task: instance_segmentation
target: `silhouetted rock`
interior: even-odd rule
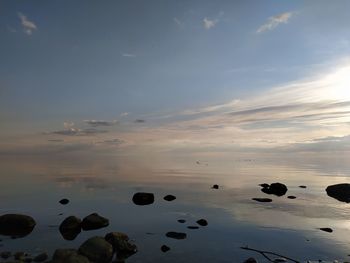
[[[268,188],[270,185],[266,183],[263,183],[261,184],[258,185],[264,188]]]
[[[14,259],[19,261],[23,261],[26,255],[24,252],[17,252],[15,253],[14,254]]]
[[[106,227],[109,225],[109,221],[108,219],[101,216],[96,213],[93,213],[84,218],[81,224],[83,230],[92,230],[99,229],[105,227]]]
[[[304,185],[300,185],[299,188],[303,188],[304,189],[308,187]]]
[[[176,199],[177,198],[173,195],[166,195],[164,198],[164,200],[168,201],[172,201]]]
[[[69,200],[65,198],[63,200],[62,198],[59,202],[60,204],[65,205],[69,203]]]
[[[215,189],[219,189],[219,185],[215,184],[210,188]]]
[[[252,258],[248,258],[248,259],[243,262],[245,263],[258,263],[258,261],[254,258],[250,257]]]
[[[197,226],[187,226],[188,229],[193,229],[191,230],[195,229],[199,229],[199,227]]]
[[[175,239],[185,239],[187,237],[186,233],[176,232],[170,231],[172,232],[167,232],[166,235],[167,237]]]
[[[13,237],[17,238],[19,237],[23,237],[31,233],[34,228],[36,224],[35,220],[31,217],[26,215],[16,214],[6,214],[1,216],[0,217],[0,235],[4,235]]]
[[[0,253],[0,257],[4,259],[6,259],[10,257],[11,257],[12,253],[9,251],[4,251]]]
[[[77,250],[73,249],[58,249],[54,252],[53,259],[51,262],[52,263],[90,263],[89,259],[86,257],[82,255],[79,255]]]
[[[318,228],[321,230],[325,232],[331,233],[334,231],[330,228]]]
[[[64,239],[69,240],[74,240],[78,235],[81,231],[81,223],[82,223],[80,219],[74,216],[69,216],[62,222],[59,228],[59,230]]]
[[[111,244],[106,241],[103,237],[97,237],[97,236],[91,238],[87,240],[80,246],[79,251],[80,254],[86,257],[91,261],[94,262],[103,263],[107,263],[111,261],[113,254],[113,248]]]
[[[135,193],[132,200],[137,205],[149,205],[153,203],[154,203],[154,194],[152,193],[138,192],[140,193]]]
[[[122,253],[125,255],[129,255],[129,256],[137,252],[137,248],[136,245],[129,242],[129,238],[126,234],[118,232],[110,232],[112,233],[108,233],[105,237],[105,240],[111,244],[115,252],[116,251],[118,253]]]
[[[48,258],[48,254],[44,252],[45,253],[42,253],[34,257],[33,260],[35,262],[42,262],[47,260]]]
[[[273,183],[268,186],[269,187],[264,187],[260,190],[263,192],[267,194],[272,194],[277,196],[281,196],[285,195],[288,190],[286,186],[287,185],[285,185],[281,183]]]
[[[296,199],[296,196],[289,196],[286,198],[291,199]]]
[[[259,202],[272,202],[272,199],[268,198],[252,198],[252,200]]]
[[[331,185],[326,188],[327,195],[338,200],[339,201],[343,202],[350,203],[350,184],[344,183],[341,184]]]
[[[207,220],[203,219],[199,219],[201,220],[196,221],[198,225],[199,224],[201,226],[207,226],[208,224]]]
[[[178,219],[180,220],[176,220],[180,223],[185,223],[187,221],[183,219]]]
[[[169,251],[170,249],[171,248],[165,245],[162,245],[161,247],[161,251],[165,253]]]

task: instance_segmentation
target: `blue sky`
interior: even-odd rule
[[[237,129],[249,129],[249,138],[265,140],[259,131],[263,126],[267,129],[289,129],[289,134],[270,140],[278,141],[277,146],[289,136],[291,144],[332,136],[344,137],[348,135],[347,104],[336,110],[343,112],[338,118],[337,129],[323,125],[335,109],[328,104],[350,100],[350,91],[343,87],[350,82],[346,75],[349,70],[350,30],[349,1],[133,1],[98,1],[1,1],[0,6],[0,118],[2,125],[0,136],[16,135],[33,139],[30,135],[49,134],[57,136],[84,135],[84,141],[100,141],[92,136],[106,136],[101,140],[110,141],[117,139],[137,143],[157,140],[150,135],[169,140],[193,142],[197,128],[202,130],[200,143],[218,135],[228,141],[213,140],[212,144],[223,144],[233,140],[227,137]],[[295,128],[295,117],[305,113],[304,104],[297,108],[284,106],[302,103],[316,103],[329,106],[332,112],[324,112],[321,119],[311,122],[299,121],[297,125],[299,133],[290,132]],[[267,112],[272,119],[261,118],[258,122],[239,124],[226,119],[221,115],[234,111],[240,112],[257,107],[260,115]],[[308,137],[300,136],[300,131],[319,132]],[[266,111],[266,106],[285,111],[280,119],[281,112]],[[329,84],[327,76],[334,76],[337,85]],[[316,114],[316,110],[308,105],[308,114]],[[266,93],[276,97],[274,102],[268,99]],[[108,131],[95,131],[101,127],[108,127]],[[142,134],[144,141],[135,140]],[[147,121],[134,123],[138,118]],[[92,120],[103,122],[88,123]]]

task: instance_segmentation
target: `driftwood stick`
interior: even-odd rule
[[[287,257],[283,255],[278,254],[273,252],[268,251],[264,251],[252,248],[250,248],[246,246],[247,247],[240,247],[241,249],[253,251],[259,253],[271,262],[274,262],[274,260],[273,260],[266,255],[267,254],[276,256],[287,259],[288,260],[296,263],[300,263],[301,262],[294,259]]]

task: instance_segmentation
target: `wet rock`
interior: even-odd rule
[[[272,202],[272,199],[268,198],[252,198],[252,200],[259,202]]]
[[[264,187],[260,190],[263,192],[267,194],[272,194],[277,196],[281,196],[285,195],[288,190],[286,186],[287,185],[285,185],[281,183],[273,183],[268,186],[269,187]]]
[[[94,262],[103,263],[107,263],[111,261],[113,254],[113,248],[111,244],[106,241],[103,237],[97,237],[97,236],[91,238],[87,240],[80,246],[79,251],[80,254],[86,257],[91,261]]]
[[[16,260],[23,261],[26,255],[24,252],[16,252],[14,255],[14,259]]]
[[[170,249],[171,248],[165,245],[162,245],[160,249],[161,249],[161,251],[165,253],[169,251]]]
[[[164,198],[164,200],[168,201],[172,201],[176,199],[177,198],[173,195],[166,195]]]
[[[198,225],[199,224],[201,226],[207,226],[208,224],[207,220],[203,219],[199,219],[201,220],[196,221]]]
[[[137,192],[139,193],[135,193],[132,200],[133,200],[134,204],[142,206],[145,205],[149,205],[154,203],[154,195],[153,193]]]
[[[289,196],[286,198],[291,199],[296,199],[296,196]]]
[[[4,251],[0,253],[0,257],[4,259],[6,259],[10,257],[11,257],[12,253],[9,251]]]
[[[219,185],[215,184],[210,188],[215,189],[219,189]]]
[[[167,237],[180,240],[181,239],[186,239],[187,236],[186,233],[176,232],[170,231],[172,232],[167,232],[166,235]]]
[[[258,263],[258,261],[254,258],[250,257],[252,258],[248,258],[248,259],[243,262],[245,263]]]
[[[137,252],[137,247],[136,245],[129,242],[129,238],[126,234],[118,232],[110,232],[112,233],[108,233],[105,237],[105,240],[112,245],[114,251],[115,251],[120,254],[121,253],[125,255],[129,255],[129,256]]]
[[[62,198],[59,202],[60,204],[65,205],[69,203],[69,200],[65,198],[63,200]]]
[[[59,230],[61,234],[65,240],[74,240],[78,235],[81,231],[81,223],[82,223],[80,219],[74,216],[69,216],[63,221],[59,227]]]
[[[304,189],[308,187],[304,185],[300,185],[299,188],[303,188]]]
[[[45,253],[42,253],[34,257],[33,260],[35,262],[42,262],[48,259],[48,254],[44,252]]]
[[[58,261],[63,261],[67,259],[70,256],[74,254],[78,254],[78,251],[75,249],[56,249],[53,255],[52,259]]]
[[[338,200],[339,201],[343,202],[350,203],[350,184],[344,183],[341,184],[331,185],[326,188],[327,195]]]
[[[77,250],[73,249],[57,249],[54,253],[52,262],[50,263],[90,263],[90,262],[87,257],[83,256],[84,255],[79,255]]]
[[[321,230],[325,232],[331,233],[334,231],[332,229],[327,227],[328,228],[318,228]]]
[[[26,215],[16,214],[6,214],[1,216],[0,217],[0,235],[4,235],[13,237],[17,238],[26,236],[32,232],[36,224],[35,220],[31,217]]]
[[[187,226],[188,229],[193,229],[191,230],[195,229],[199,229],[199,227],[197,226]]]
[[[101,216],[96,213],[93,213],[84,218],[81,224],[82,229],[86,231],[87,230],[92,230],[99,229],[105,227],[106,227],[109,225],[109,221],[108,219]]]
[[[185,223],[187,221],[183,219],[178,219],[180,220],[176,220],[180,223]]]

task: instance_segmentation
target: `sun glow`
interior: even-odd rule
[[[350,65],[345,66],[347,67],[343,67],[331,74],[324,79],[326,87],[325,95],[330,99],[334,99],[340,101],[349,101],[350,99]]]

